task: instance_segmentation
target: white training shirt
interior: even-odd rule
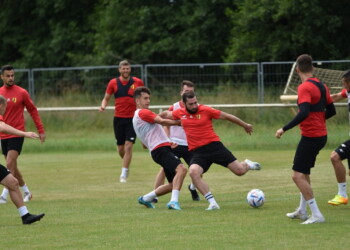
[[[170,133],[169,137],[171,141],[179,145],[186,146],[188,146],[186,135],[184,130],[182,126],[170,126]],[[180,102],[175,102],[177,103],[174,103],[172,107],[173,107],[172,111],[182,108],[180,104]]]
[[[134,114],[133,121],[133,126],[136,133],[139,138],[146,147],[151,151],[161,144],[166,143],[171,143],[165,132],[163,128],[160,124],[154,123],[154,119],[157,115],[148,109],[137,109]]]

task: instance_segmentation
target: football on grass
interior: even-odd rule
[[[248,192],[247,197],[247,201],[249,205],[255,208],[261,207],[264,204],[265,200],[265,196],[262,190],[258,189],[252,189],[252,190]]]

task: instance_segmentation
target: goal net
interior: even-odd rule
[[[329,89],[331,94],[337,93],[341,91],[343,87],[341,81],[342,76],[346,71],[327,69],[314,67],[314,76],[327,85]],[[281,101],[284,102],[294,101],[297,100],[297,87],[301,84],[301,80],[296,71],[296,63],[294,63],[287,81],[287,83],[282,95],[280,97]]]

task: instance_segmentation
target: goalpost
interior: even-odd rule
[[[314,67],[314,76],[327,85],[332,95],[341,91],[343,87],[341,81],[342,76],[346,71],[327,69]],[[286,103],[297,100],[297,88],[301,83],[300,77],[298,75],[295,69],[296,67],[296,63],[294,63],[288,78],[286,86],[280,98],[283,103]]]

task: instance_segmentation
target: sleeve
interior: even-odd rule
[[[308,85],[302,84],[298,87],[298,104],[301,104],[307,102],[305,103],[310,103],[311,105],[311,95],[306,87]]]
[[[172,111],[172,115],[174,120],[179,120],[181,116],[181,109],[177,109],[177,110]]]
[[[174,111],[174,106],[173,105],[169,107],[168,110],[169,111]]]
[[[149,123],[154,123],[154,120],[157,115],[151,111],[147,109],[143,109],[139,111],[139,117],[143,120]]]
[[[0,115],[0,122],[3,122],[4,120],[2,115]]]
[[[204,109],[209,113],[211,118],[215,119],[219,119],[221,112],[221,111],[211,107],[207,106],[203,106]]]
[[[347,98],[347,90],[345,89],[344,88],[341,92],[341,96],[345,98]]]
[[[44,127],[43,125],[37,109],[29,95],[30,94],[26,91],[24,91],[23,94],[24,105],[31,116],[37,129],[40,135],[45,133]]]
[[[113,95],[117,90],[116,78],[115,78],[111,80],[110,80],[108,84],[106,89],[106,93],[110,95]]]
[[[301,104],[300,103],[299,111],[295,117],[286,125],[282,128],[285,132],[286,131],[301,123],[304,119],[306,119],[309,114],[310,110],[310,103],[305,102]]]

